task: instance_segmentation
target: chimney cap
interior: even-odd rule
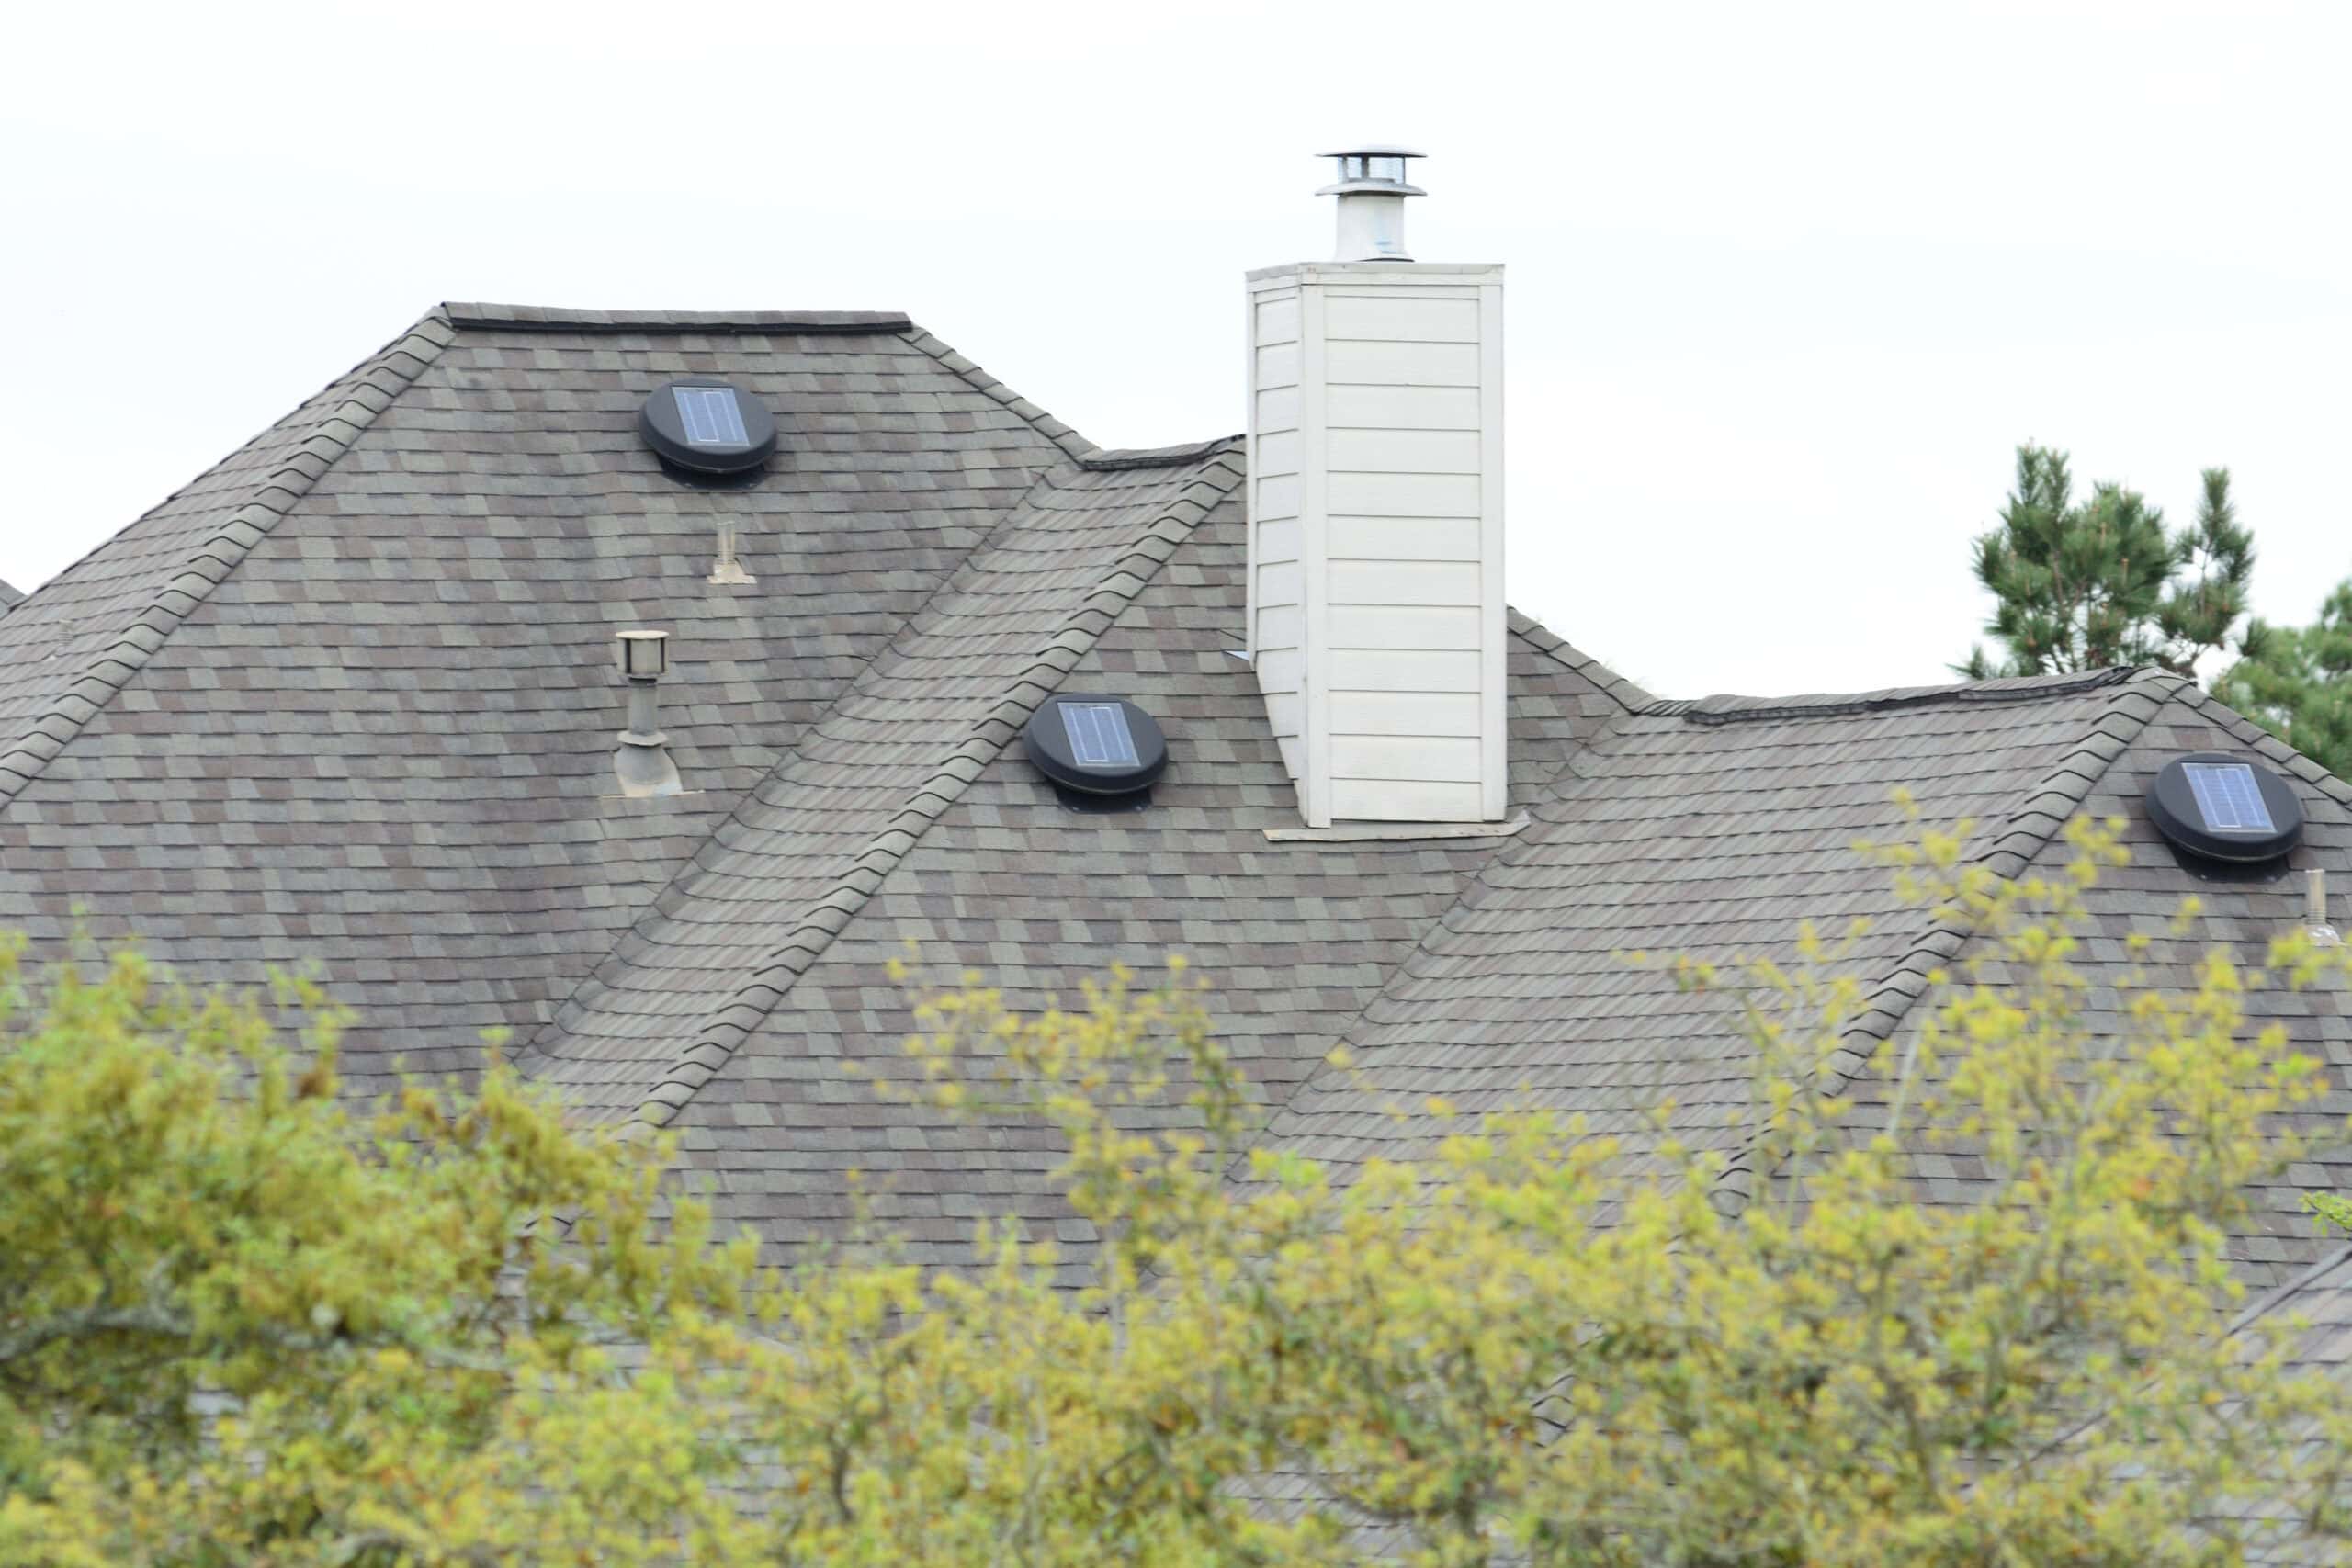
[[[1385,196],[1419,196],[1427,193],[1406,180],[1407,160],[1425,157],[1420,152],[1385,144],[1368,144],[1317,155],[1336,159],[1338,181],[1317,190],[1316,195],[1376,194]]]

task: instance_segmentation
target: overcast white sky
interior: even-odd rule
[[[13,15],[0,82],[6,367],[0,388],[0,576],[30,588],[152,505],[443,299],[589,306],[899,309],[1104,445],[1168,445],[1240,428],[1242,271],[1329,254],[1331,219],[1315,152],[1354,138],[1424,147],[1410,234],[1421,258],[1510,264],[1510,580],[1513,602],[1662,694],[1837,689],[1941,679],[1986,609],[1967,576],[1967,541],[1997,510],[2019,440],[2067,446],[2082,477],[2127,480],[2186,520],[2201,465],[2231,465],[2260,548],[2257,608],[2300,620],[2352,565],[2352,491],[2339,472],[2352,426],[2352,4],[2314,4],[1302,6],[402,4],[41,7]]]

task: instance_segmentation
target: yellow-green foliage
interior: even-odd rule
[[[346,1121],[332,1091],[332,1016],[289,1061],[249,1011],[160,997],[134,958],[5,1024],[0,1142],[0,1560],[68,1562],[600,1562],[1161,1564],[1351,1562],[1375,1551],[1423,1563],[2231,1562],[2248,1530],[2334,1532],[2347,1432],[2338,1389],[2289,1367],[2269,1331],[2230,1335],[2225,1239],[2255,1189],[2303,1152],[2282,1125],[2317,1089],[2316,1070],[2247,1015],[2252,992],[2333,983],[2342,956],[2285,942],[2255,971],[2211,955],[2188,995],[2128,985],[2096,1035],[2077,958],[2085,893],[2120,855],[2109,829],[2077,823],[2065,874],[2010,886],[1963,865],[1957,838],[1930,832],[1887,860],[1909,899],[1978,931],[1979,968],[1935,977],[1907,1032],[1863,1064],[1838,1056],[1863,998],[1836,942],[1807,936],[1794,967],[1679,974],[1744,998],[1757,1091],[1736,1158],[1666,1143],[1635,1168],[1574,1124],[1540,1112],[1464,1120],[1422,1168],[1374,1164],[1343,1184],[1305,1160],[1250,1153],[1252,1101],[1181,964],[1143,992],[1117,976],[1069,1010],[1021,1018],[974,980],[925,1001],[907,1089],[944,1115],[1036,1118],[1059,1134],[1068,1201],[1099,1237],[1074,1288],[1052,1243],[984,1224],[968,1269],[932,1271],[869,1245],[763,1279],[684,1200],[653,1220],[659,1150],[573,1134],[502,1070],[469,1098],[412,1090],[373,1122]],[[1965,1148],[1988,1173],[1984,1202],[1914,1203],[1906,1176],[1915,1150]]]
[[[159,987],[137,955],[121,953],[95,982],[61,974],[39,1015],[26,1012],[11,949],[0,952],[0,1562],[67,1564],[651,1560],[695,1540],[695,1518],[732,1519],[698,1492],[735,1457],[679,1398],[663,1371],[705,1318],[732,1322],[751,1261],[747,1245],[714,1248],[698,1211],[656,1225],[656,1168],[641,1152],[571,1133],[502,1066],[465,1097],[413,1087],[364,1118],[340,1108],[334,1075],[335,1014],[299,985],[277,998],[311,1019],[298,1055],[276,1047],[258,1010]],[[573,1221],[574,1244],[549,1245],[558,1213]],[[619,1357],[650,1371],[624,1378]]]

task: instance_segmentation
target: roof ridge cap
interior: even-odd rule
[[[1017,414],[1070,459],[1080,462],[1102,449],[1071,427],[1011,389],[924,328],[911,325],[901,335],[913,346],[931,355],[950,372]]]
[[[1096,449],[1077,459],[1082,468],[1094,472],[1184,466],[1222,450],[1238,449],[1246,437],[1238,434],[1197,442],[1151,448]]]
[[[905,333],[915,324],[904,312],[848,310],[615,310],[537,306],[473,301],[444,301],[435,312],[457,329],[566,332],[598,333],[658,333],[795,332],[808,333]]]
[[[1973,859],[2005,881],[2015,878],[2059,835],[2113,763],[2138,738],[2188,678],[2143,667],[2116,667],[2133,678],[2107,682],[2116,691],[2075,745],[2061,754],[2005,819],[2005,827]],[[1826,1093],[1840,1094],[1880,1043],[1894,1035],[1927,987],[1929,973],[1952,962],[1974,931],[1929,919],[1927,928],[1900,953],[1864,998],[1861,1010],[1821,1069]],[[1752,1141],[1743,1145],[1714,1179],[1717,1204],[1735,1209],[1751,1195],[1755,1176]],[[2173,688],[2156,696],[2149,687]],[[2107,728],[2120,712],[2121,724]]]
[[[2005,678],[1987,682],[1967,682],[1849,694],[1806,694],[1778,699],[1719,694],[1700,698],[1657,700],[1646,709],[1646,716],[1680,717],[1691,723],[1710,726],[1752,722],[1770,722],[1801,716],[1852,716],[1925,706],[2037,701],[2113,685],[2145,686],[2182,679],[2154,667],[2122,665],[2063,675]]]
[[[1236,454],[1220,451],[1200,465],[1205,471],[1136,525],[1126,548],[1106,564],[1097,583],[1039,644],[1004,693],[907,793],[905,800],[855,851],[842,855],[843,870],[761,963],[716,1004],[628,1119],[627,1135],[642,1137],[667,1124],[727,1063],[925,833],[1020,731],[1023,722],[1150,581],[1161,565],[1244,477]],[[924,602],[831,707],[836,712],[888,659],[892,651],[942,599],[967,583],[984,544]],[[551,1015],[524,1059],[545,1059],[547,1040],[560,1026]],[[730,823],[759,798],[756,784],[729,818]],[[1060,488],[1050,471],[1033,487]],[[695,867],[691,861],[671,886],[682,884]],[[789,752],[768,774],[774,777],[792,758]],[[646,907],[656,909],[670,890]]]
[[[432,364],[455,334],[446,319],[434,310],[322,389],[351,382],[345,395],[322,412],[283,461],[254,480],[251,497],[220,521],[147,603],[11,745],[0,751],[0,809],[9,805],[145,664],[194,610],[232,573],[387,408]],[[402,355],[413,363],[405,371],[393,363]],[[393,384],[377,385],[379,369]]]

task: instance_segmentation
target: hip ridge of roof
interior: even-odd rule
[[[1037,645],[966,734],[903,789],[899,805],[861,834],[862,847],[837,857],[842,868],[749,974],[742,975],[680,1045],[628,1119],[625,1135],[644,1136],[669,1123],[724,1066],[963,791],[1011,742],[1037,705],[1057,687],[1203,519],[1242,481],[1238,457],[1218,447],[1196,464],[1201,472],[1130,527],[1126,546],[1103,564],[1094,585]],[[969,590],[990,547],[984,543],[935,592],[833,705],[837,715],[872,685],[899,679],[908,640],[927,636],[954,595]],[[602,964],[549,1019],[520,1058],[527,1073],[545,1077],[560,1060],[556,1044],[571,1030],[566,1019],[594,1007],[609,968]],[[632,928],[630,940],[644,941],[646,925],[691,896],[685,886],[701,867],[697,855]],[[768,808],[764,783],[746,794],[729,823],[756,829],[751,817]],[[775,780],[795,763],[797,747],[768,776]],[[1038,480],[1038,490],[1059,489],[1050,472]],[[1008,515],[1007,524],[1030,507],[1026,499]],[[1074,465],[1082,483],[1089,470]]]
[[[251,553],[452,341],[456,330],[437,313],[429,313],[338,380],[352,383],[343,397],[322,412],[288,458],[254,482],[252,495],[209,532],[180,568],[155,590],[142,607],[14,742],[0,750],[0,809],[14,800],[144,666],[169,637]]]
[[[908,343],[936,359],[944,367],[1023,419],[1069,458],[1081,462],[1102,451],[1099,446],[1064,422],[1013,391],[970,359],[957,352],[925,329],[911,326],[902,335]]]
[[[2075,745],[2058,757],[2040,782],[2008,813],[2002,829],[1979,850],[1973,861],[2005,881],[2018,877],[2064,830],[2117,758],[2123,754],[2175,694],[2194,684],[2184,677],[2134,667],[2119,667],[2067,684],[2075,693],[2112,687],[2113,694]],[[1915,1002],[1928,989],[1930,975],[1954,962],[1974,928],[1933,919],[1866,995],[1861,1009],[1822,1068],[1826,1093],[1837,1095],[1863,1069],[1872,1054],[1901,1027]],[[1713,1197],[1719,1207],[1734,1211],[1752,1195],[1757,1176],[1751,1142],[1735,1154],[1716,1179]]]

